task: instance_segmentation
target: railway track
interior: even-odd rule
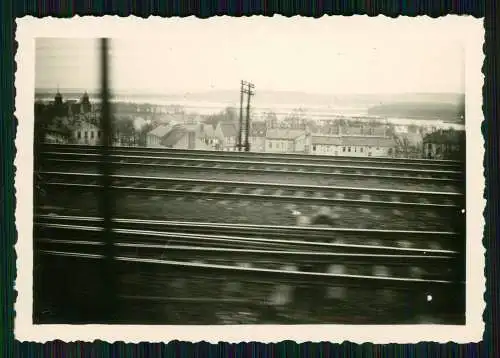
[[[415,280],[347,275],[336,272],[329,273],[294,271],[286,267],[278,269],[269,269],[223,264],[118,256],[114,262],[118,288],[116,309],[122,323],[181,324],[203,324],[302,323],[399,324],[432,323],[464,324],[464,289],[461,283],[439,280]],[[93,294],[97,282],[88,278],[101,273],[103,256],[60,250],[39,250],[37,257],[40,281],[35,280],[34,285],[44,282],[41,295],[45,289],[45,299],[41,299],[34,313],[37,322],[52,323],[90,323],[88,314],[93,311],[97,297]],[[78,312],[88,312],[83,316],[78,316]],[[61,312],[61,308],[69,307]]]
[[[174,149],[162,148],[134,147],[110,147],[111,154],[120,155],[137,155],[146,156],[150,155],[168,157],[189,157],[195,159],[230,159],[242,161],[252,161],[264,159],[267,161],[275,161],[281,163],[289,163],[293,164],[298,163],[325,164],[331,165],[342,164],[368,164],[392,168],[397,168],[403,165],[420,169],[431,169],[459,171],[463,170],[463,165],[462,161],[450,160],[410,159],[390,158],[362,157],[317,156],[304,154],[242,152],[230,152]],[[101,146],[72,145],[52,144],[44,144],[41,149],[45,152],[70,152],[88,154],[100,154]]]
[[[278,248],[286,250],[295,247],[301,250],[322,251],[334,250],[350,253],[363,253],[367,250],[372,253],[382,254],[386,253],[403,254],[410,252],[445,254],[455,253],[464,244],[462,234],[455,232],[395,230],[373,230],[350,228],[340,228],[251,225],[151,220],[144,220],[120,218],[113,218],[113,229],[129,230],[136,235],[131,238],[143,237],[153,243],[168,241],[173,244],[202,246],[207,245],[212,245],[236,247],[261,247]],[[35,220],[36,227],[46,230],[40,234],[47,236],[52,235],[50,229],[65,230],[68,236],[76,234],[71,231],[73,227],[88,229],[86,235],[93,239],[100,236],[99,230],[102,220],[98,217],[65,216],[51,215],[36,215]]]
[[[463,191],[464,172],[460,170],[422,169],[414,166],[407,167],[403,165],[390,167],[386,167],[379,163],[361,163],[345,164],[348,162],[336,163],[308,164],[304,162],[294,163],[271,161],[255,158],[251,161],[245,160],[201,158],[188,155],[167,157],[163,156],[120,154],[112,154],[108,162],[112,171],[118,174],[135,175],[153,175],[157,176],[172,173],[168,176],[200,177],[214,179],[244,180],[250,176],[261,182],[270,181],[310,185],[341,185],[346,186],[356,182],[363,186],[393,188],[405,188],[412,187],[416,190],[440,190],[444,188],[448,191]],[[99,153],[44,152],[40,159],[41,170],[50,171],[67,171],[93,173],[99,173]]]
[[[398,250],[393,247],[378,247],[358,245],[356,252],[349,252],[350,245],[340,244],[321,251],[313,250],[321,245],[309,245],[308,249],[303,248],[308,244],[289,241],[287,248],[271,247],[265,245],[280,242],[268,237],[267,242],[254,242],[251,248],[221,247],[214,244],[207,235],[191,235],[192,242],[181,245],[175,242],[176,238],[184,241],[187,235],[157,231],[134,230],[115,227],[113,231],[118,261],[136,260],[171,266],[186,265],[187,269],[205,269],[223,272],[230,269],[241,270],[256,275],[264,272],[277,275],[281,273],[286,276],[290,271],[307,276],[311,274],[326,275],[331,279],[338,279],[342,285],[367,285],[366,280],[386,288],[403,289],[415,289],[410,285],[445,285],[460,282],[458,271],[460,256],[458,252],[441,250],[430,250],[426,251],[407,248]],[[98,238],[103,229],[101,226],[61,225],[37,222],[36,240],[37,252],[52,255],[71,255],[76,257],[95,258],[104,257],[105,242]],[[231,241],[236,244],[241,241],[251,242],[251,238],[225,236],[226,240]],[[210,246],[198,246],[196,242],[208,242]]]
[[[115,263],[120,297],[127,312],[136,312],[139,322],[196,324],[235,323],[229,319],[246,312],[236,323],[309,323],[331,321],[353,323],[357,314],[363,323],[422,323],[420,316],[440,315],[442,322],[463,322],[465,296],[463,186],[464,173],[460,162],[373,158],[313,157],[305,155],[280,155],[258,153],[182,151],[144,148],[111,148],[111,188],[116,195],[112,232],[115,243]],[[99,262],[105,262],[105,240],[97,203],[101,187],[99,147],[63,145],[46,145],[39,159],[41,186],[46,192],[37,203],[34,231],[36,265],[44,278],[34,283],[51,281],[50,275],[60,275],[59,281],[72,280],[66,270],[76,274],[84,292],[88,275],[100,275]],[[305,217],[323,217],[324,228],[312,220],[302,226],[292,212]],[[80,305],[92,301],[72,292]],[[125,321],[129,323],[135,319],[131,313]],[[44,312],[43,304],[35,311]]]
[[[377,233],[365,230],[310,228],[241,226],[237,225],[202,225],[194,223],[161,222],[137,220],[115,219],[113,223],[113,233],[117,241],[116,245],[120,253],[139,258],[190,260],[198,263],[231,264],[235,267],[254,267],[268,269],[284,269],[307,272],[317,270],[321,272],[335,272],[342,275],[384,276],[389,277],[393,275],[410,278],[458,278],[463,262],[460,252],[449,249],[437,249],[428,244],[434,240],[447,241],[443,237],[448,236],[448,247],[459,247],[459,235],[452,233],[396,231],[383,230]],[[104,254],[103,230],[100,218],[76,217],[54,217],[38,215],[35,225],[35,234],[38,250],[76,252],[89,255]],[[418,243],[410,247],[402,240],[410,237]],[[390,238],[384,242],[384,237]]]
[[[193,223],[156,223],[119,219],[114,219],[113,232],[116,245],[115,258],[121,306],[128,313],[123,315],[126,322],[134,319],[131,314],[135,309],[142,322],[151,311],[150,321],[154,323],[266,323],[301,323],[318,321],[336,323],[343,322],[343,315],[352,323],[360,316],[360,323],[384,323],[391,322],[422,323],[421,315],[438,317],[442,320],[461,321],[464,285],[460,254],[456,251],[341,244],[314,240],[298,242],[286,237],[296,230],[295,236],[303,235],[304,231],[317,232],[325,236],[326,229],[269,227],[262,230],[249,226],[225,225],[228,230],[259,233],[262,237],[225,235],[223,224],[211,228],[214,234],[196,233],[197,229],[205,232],[204,225]],[[78,299],[82,300],[82,292],[88,292],[88,277],[97,271],[103,258],[102,229],[99,218],[81,218],[41,216],[36,218],[35,231],[36,261],[42,276],[44,270],[58,277],[58,290],[66,272],[74,272],[66,278],[79,283]],[[407,233],[385,232],[378,235],[434,236],[439,233]],[[169,232],[149,229],[160,229],[166,226],[178,228]],[[231,243],[225,247],[220,245],[221,238]],[[179,315],[169,315],[164,312],[177,312]],[[383,318],[381,312],[392,312]],[[361,232],[369,237],[374,232]],[[233,321],[226,316],[240,317]],[[212,314],[203,310],[209,307]],[[430,296],[434,304],[428,303]],[[194,232],[186,233],[192,227]]]
[[[149,192],[159,195],[179,196],[192,195],[200,197],[216,199],[234,198],[256,200],[272,200],[293,202],[299,199],[303,202],[319,205],[336,204],[370,207],[374,206],[397,207],[408,206],[451,209],[463,208],[464,198],[463,194],[452,192],[435,192],[406,190],[332,186],[303,185],[280,183],[240,182],[225,180],[211,180],[165,177],[111,175],[111,183],[112,189],[142,192]],[[99,188],[101,179],[100,174],[55,172],[39,172],[44,185],[51,186],[81,188]]]
[[[122,217],[165,220],[178,220],[232,223],[253,223],[275,225],[321,225],[379,229],[437,230],[442,231],[458,230],[464,223],[464,194],[456,193],[410,191],[347,187],[307,186],[267,183],[220,181],[193,179],[113,175],[111,179],[111,188],[115,195],[115,214]],[[39,201],[40,213],[70,214],[80,216],[97,215],[99,193],[102,189],[99,174],[48,172],[41,172],[41,186],[46,193]]]

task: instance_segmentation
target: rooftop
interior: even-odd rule
[[[315,145],[342,145],[342,141],[341,137],[335,136],[327,136],[315,135],[313,136],[312,137],[312,144]]]
[[[265,122],[261,121],[254,121],[256,122],[252,122],[251,129],[250,134],[251,132],[251,136],[256,137],[265,137],[266,135],[267,130],[267,126]]]
[[[276,129],[268,129],[266,137],[269,139],[277,139],[292,140],[298,137],[303,134],[305,134],[305,130],[292,129],[278,128]]]
[[[174,126],[165,124],[166,125],[160,125],[148,133],[148,135],[156,136],[157,137],[162,138],[165,136],[172,130],[173,127]]]
[[[342,145],[351,146],[362,146],[383,147],[395,147],[395,142],[393,138],[380,137],[374,136],[341,136]]]
[[[312,135],[311,141],[313,145],[326,145],[349,146],[360,146],[383,147],[391,147],[395,146],[395,141],[391,138],[384,137],[380,136],[354,136],[346,135],[342,136],[326,135]]]
[[[184,126],[180,125],[175,125],[166,136],[162,139],[161,144],[167,147],[170,147],[178,143],[187,133],[188,132]]]
[[[223,136],[226,137],[236,137],[238,132],[236,126],[232,123],[225,123],[221,122],[219,123]]]
[[[198,126],[200,133],[201,136],[208,137],[213,137],[215,136],[215,132],[214,127],[210,124],[204,123],[200,123]]]
[[[461,131],[449,130],[441,130],[426,135],[423,140],[425,142],[439,144],[459,144],[465,140],[465,133]]]

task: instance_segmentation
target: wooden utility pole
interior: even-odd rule
[[[239,126],[239,135],[237,145],[237,150],[241,151],[242,149],[242,140],[243,120],[243,106],[244,86],[244,81],[241,81],[240,96],[240,107]]]
[[[245,147],[245,151],[250,151],[249,137],[250,127],[250,100],[252,95],[254,95],[253,89],[255,88],[254,84],[245,81],[241,81],[240,98],[240,114],[239,129],[238,142],[236,146],[239,151],[242,151],[243,147]],[[248,94],[247,95],[246,122],[244,127],[243,124],[243,104],[244,94]],[[245,127],[245,144],[244,146],[242,140],[243,138],[243,131]]]
[[[247,101],[246,122],[246,134],[245,151],[249,152],[250,150],[249,133],[250,135],[250,104],[251,96],[255,94],[254,93],[253,91],[254,85],[251,83],[247,83],[248,87],[247,92]]]

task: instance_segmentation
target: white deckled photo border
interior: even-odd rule
[[[483,214],[485,206],[484,192],[485,184],[483,163],[484,153],[484,141],[480,126],[483,122],[482,101],[482,89],[484,78],[482,71],[484,33],[483,20],[467,16],[450,16],[434,19],[427,17],[400,17],[396,19],[380,16],[372,18],[367,16],[307,18],[300,17],[288,18],[280,16],[269,18],[259,16],[246,18],[217,17],[203,20],[194,17],[184,18],[169,18],[151,17],[147,19],[132,17],[77,17],[66,19],[25,17],[18,19],[15,37],[18,47],[16,55],[17,71],[15,75],[17,132],[15,142],[17,153],[15,160],[16,172],[15,180],[16,198],[15,220],[18,235],[15,247],[17,258],[17,276],[14,289],[18,292],[15,308],[14,333],[16,340],[42,342],[58,339],[66,342],[102,340],[109,342],[119,341],[130,342],[167,342],[173,340],[197,342],[202,341],[215,342],[278,342],[284,340],[292,340],[297,342],[320,341],[365,343],[415,343],[423,341],[467,343],[482,341],[484,329],[483,313],[486,306],[484,299],[485,285],[485,250],[483,244],[484,219]],[[412,27],[417,35],[420,26],[434,26],[437,34],[463,41],[465,51],[466,123],[466,202],[467,222],[466,321],[465,325],[253,325],[190,326],[184,325],[155,326],[137,325],[33,325],[33,151],[34,119],[35,57],[35,39],[41,37],[87,38],[141,36],[160,31],[165,22],[198,22],[218,21],[227,22],[227,28],[235,21],[246,21],[255,25],[278,26],[283,23],[293,21],[295,26],[307,25],[313,22],[324,23],[335,21],[341,26],[361,28],[387,22],[396,28],[400,26]]]

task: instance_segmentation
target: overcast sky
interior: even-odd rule
[[[162,26],[111,40],[111,86],[116,91],[174,93],[238,89],[241,78],[254,82],[259,90],[280,90],[330,94],[341,93],[464,92],[464,49],[460,41],[443,33],[437,25],[417,25],[396,26],[392,23],[374,22],[372,26],[357,27],[341,21],[301,22],[294,19],[278,22],[263,18],[259,26],[243,21],[229,22],[225,21],[190,21],[166,22]],[[97,40],[85,38],[71,39],[41,38],[36,40],[36,57],[35,80],[37,89],[56,87],[93,90],[97,88],[99,68]]]

